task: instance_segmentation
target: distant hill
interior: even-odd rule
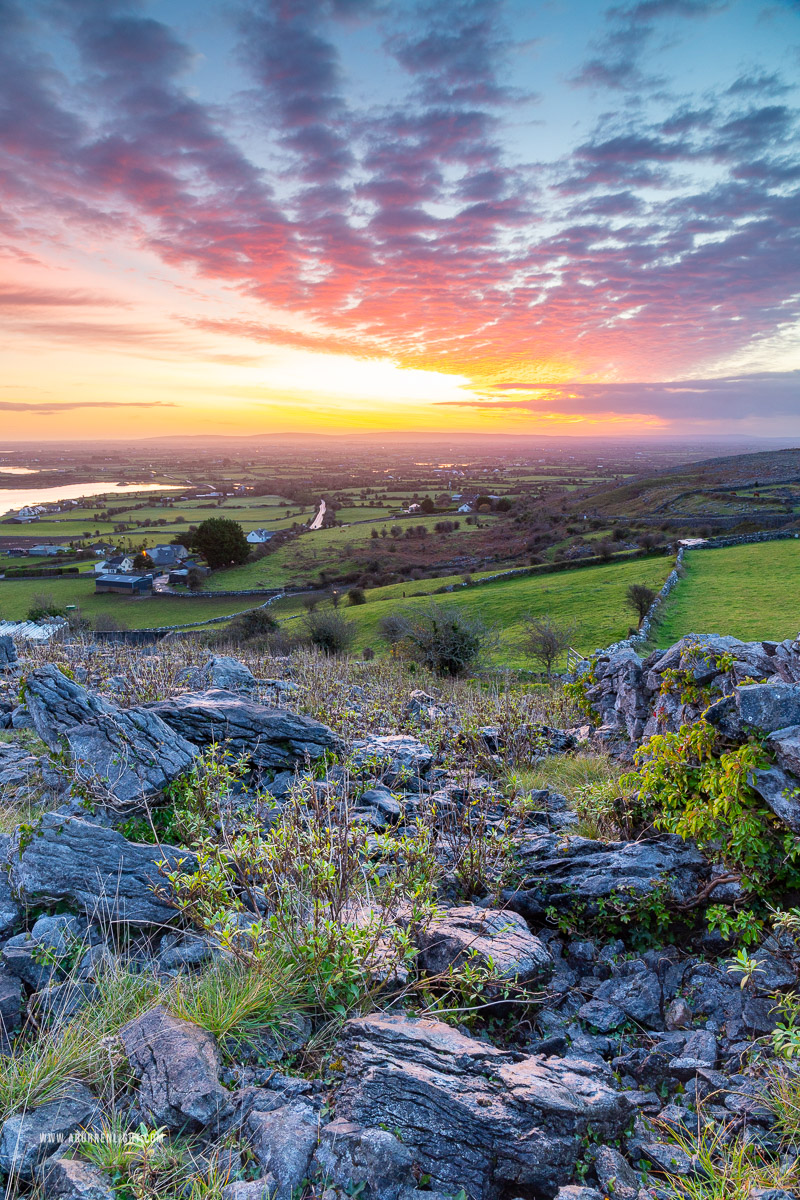
[[[579,501],[595,515],[628,519],[679,520],[691,523],[705,521],[734,525],[737,520],[771,528],[793,523],[800,519],[800,447],[713,458],[628,479],[625,483],[582,493]]]

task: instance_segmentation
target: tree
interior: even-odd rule
[[[429,496],[425,496],[420,505],[421,511],[427,514],[433,513],[435,509],[435,503]]]
[[[250,548],[241,525],[231,519],[214,517],[203,521],[198,527],[193,539],[193,548],[203,555],[211,569],[244,563],[250,555]]]
[[[327,655],[333,655],[345,652],[351,646],[356,634],[356,627],[336,610],[327,609],[315,612],[307,612],[302,619],[302,624],[311,644],[322,650]]]
[[[133,567],[137,570],[145,570],[151,566],[152,562],[149,555],[143,550],[136,554],[133,560]]]
[[[626,605],[637,613],[640,626],[656,597],[656,592],[645,584],[630,584],[626,593]]]
[[[459,676],[475,664],[481,655],[494,642],[494,635],[485,622],[457,607],[433,603],[427,609],[411,611],[406,617],[406,631],[401,640],[404,651],[412,660],[442,675]]]
[[[348,597],[348,604],[351,606],[357,606],[365,604],[367,601],[364,589],[360,587],[355,587],[350,589],[347,595]]]
[[[522,646],[525,652],[545,669],[548,681],[551,679],[553,667],[570,646],[575,634],[574,626],[558,623],[548,615],[541,617],[528,616],[525,620],[522,638]]]

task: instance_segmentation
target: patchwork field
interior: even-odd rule
[[[797,635],[800,630],[800,540],[791,539],[710,550],[692,550],[684,558],[685,577],[673,592],[657,631],[658,645],[666,647],[687,633],[722,633],[745,639],[780,640]]]

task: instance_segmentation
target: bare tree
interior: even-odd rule
[[[630,584],[626,593],[626,605],[637,613],[639,626],[647,614],[656,597],[656,592],[645,584]]]
[[[548,681],[551,679],[553,668],[563,654],[570,646],[575,635],[575,626],[556,622],[552,617],[546,615],[542,617],[527,616],[524,623],[524,630],[521,641],[523,649],[536,662],[544,668]]]

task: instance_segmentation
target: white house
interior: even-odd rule
[[[472,509],[471,505],[467,503],[463,503],[465,504],[460,505],[457,511],[460,513],[471,513]]]
[[[260,545],[265,544],[271,540],[275,535],[275,531],[271,531],[263,529],[255,529],[249,532],[246,536],[246,541],[252,545]]]

